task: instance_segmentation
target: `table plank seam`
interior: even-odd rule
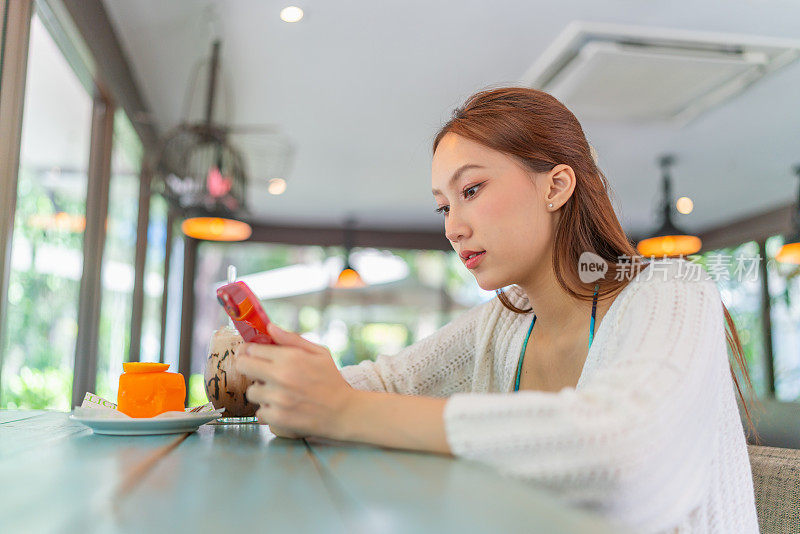
[[[13,419],[5,421],[0,421],[0,425],[22,421],[25,421],[49,415],[49,413],[39,413],[41,414],[37,414],[25,417],[21,417],[17,419]]]
[[[121,502],[123,498],[139,485],[154,468],[157,463],[168,455],[180,445],[191,433],[187,432],[182,434],[172,442],[156,450],[129,470],[118,485],[114,492],[114,502],[116,507]]]
[[[335,506],[341,518],[344,525],[348,527],[348,532],[364,532],[353,522],[351,515],[354,509],[359,506],[356,500],[352,498],[347,490],[338,480],[335,476],[322,462],[308,442],[306,438],[301,438],[308,452],[310,458],[319,475],[324,487]]]

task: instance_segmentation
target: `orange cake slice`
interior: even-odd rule
[[[167,411],[183,411],[186,392],[184,377],[179,373],[165,372],[169,365],[165,364],[140,362],[123,363],[124,373],[120,376],[118,394],[117,409],[121,412],[132,417],[141,418],[151,417]]]

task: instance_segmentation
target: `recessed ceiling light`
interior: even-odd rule
[[[679,198],[676,202],[676,207],[679,213],[684,214],[690,214],[693,210],[693,201],[688,197],[683,196]]]
[[[293,22],[297,22],[301,20],[304,14],[302,9],[296,6],[288,6],[281,10],[280,17],[283,21],[292,23]]]
[[[274,178],[269,180],[268,184],[268,193],[275,195],[279,195],[285,192],[287,186],[285,180],[280,178]]]

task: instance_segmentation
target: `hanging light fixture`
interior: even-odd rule
[[[800,187],[798,190],[798,201],[792,216],[792,234],[788,237],[776,256],[777,261],[785,263],[800,264]],[[792,169],[800,180],[800,163]]]
[[[202,240],[221,241],[240,241],[248,239],[252,233],[252,229],[249,224],[238,220],[216,217],[192,217],[184,220],[181,226],[183,233],[189,237]]]
[[[348,219],[345,224],[344,231],[345,262],[342,270],[339,274],[336,281],[333,285],[334,288],[339,288],[346,289],[362,287],[367,285],[363,280],[358,272],[354,269],[350,263],[350,255],[353,244],[353,228],[355,223],[353,219]]]
[[[227,130],[213,123],[214,100],[219,67],[220,40],[212,42],[209,79],[205,110],[205,121],[201,123],[180,125],[165,138],[154,170],[158,177],[164,196],[180,209],[186,217],[181,227],[185,235],[198,239],[220,241],[240,241],[250,237],[252,230],[249,224],[236,219],[236,215],[244,210],[246,179],[244,160],[240,152],[228,142]]]
[[[696,253],[701,249],[702,243],[699,237],[690,234],[676,227],[672,221],[672,207],[671,180],[669,169],[676,159],[671,155],[666,155],[659,158],[659,165],[662,171],[662,204],[660,208],[663,218],[662,225],[650,237],[639,242],[636,249],[644,256],[665,257],[683,256]]]

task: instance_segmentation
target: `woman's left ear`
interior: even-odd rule
[[[576,178],[573,170],[569,165],[561,164],[554,167],[548,174],[546,185],[546,195],[545,199],[548,209],[553,210],[557,210],[566,203],[573,193],[576,183]]]

